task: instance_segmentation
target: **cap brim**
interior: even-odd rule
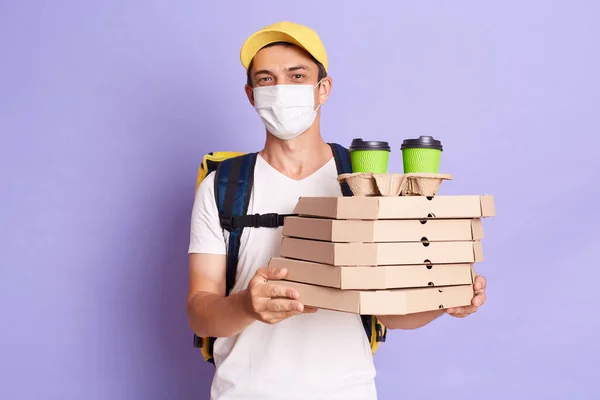
[[[260,49],[269,44],[279,42],[284,42],[291,43],[300,47],[306,51],[308,51],[303,44],[294,37],[287,33],[274,29],[272,30],[266,30],[256,33],[249,37],[242,47],[240,54],[240,60],[245,69],[248,69],[251,62]]]

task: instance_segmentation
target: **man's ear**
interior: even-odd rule
[[[332,84],[332,78],[330,77],[325,77],[321,82],[319,86],[318,87],[318,95],[319,103],[321,104],[325,104],[331,92]]]
[[[254,108],[254,101],[253,88],[246,84],[245,87],[245,91],[249,101]]]

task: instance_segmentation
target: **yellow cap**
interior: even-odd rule
[[[266,45],[277,42],[286,42],[294,44],[302,48],[312,55],[316,60],[323,64],[327,72],[328,70],[328,61],[326,52],[323,44],[315,31],[305,26],[291,22],[283,21],[265,27],[254,33],[246,40],[241,49],[240,54],[241,62],[245,69],[248,69],[250,63],[258,51]]]

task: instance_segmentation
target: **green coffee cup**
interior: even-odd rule
[[[363,141],[362,137],[353,140],[349,149],[352,167],[353,172],[369,172],[383,174],[387,173],[390,149],[389,143],[382,141]]]
[[[430,136],[421,136],[417,139],[405,139],[401,147],[403,161],[404,173],[439,173],[439,168],[442,149],[441,142]]]

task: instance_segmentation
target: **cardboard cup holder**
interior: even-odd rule
[[[338,175],[338,181],[341,183],[346,182],[352,191],[354,196],[424,196],[431,197],[435,195],[444,180],[451,180],[452,176],[448,174],[414,173],[404,174],[396,173],[386,174],[364,173],[350,173]]]
[[[431,200],[438,190],[444,180],[452,180],[452,176],[449,174],[423,174],[425,173],[418,174],[415,173],[411,174],[406,174],[406,188],[403,188],[401,195],[408,196],[427,196]]]

